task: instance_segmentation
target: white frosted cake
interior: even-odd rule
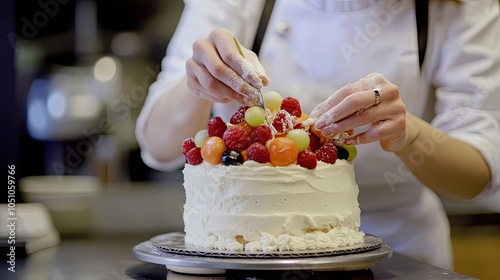
[[[240,166],[227,166],[204,163],[196,166],[186,165],[184,170],[186,201],[184,208],[185,242],[206,248],[235,251],[294,251],[333,248],[355,244],[363,241],[364,234],[358,230],[360,225],[360,210],[358,204],[358,187],[355,182],[352,164],[344,160],[337,160],[334,165],[320,162],[312,171],[296,165],[277,167],[269,165],[246,163]]]
[[[297,100],[292,98],[282,99],[278,94],[279,102],[269,98],[265,104],[272,104],[265,111],[261,108],[241,106],[235,113],[228,124],[217,117],[210,119],[206,130],[202,130],[193,138],[183,141],[182,150],[187,160],[183,171],[186,202],[184,206],[185,242],[203,248],[231,251],[265,252],[317,250],[336,248],[364,242],[364,233],[360,231],[360,209],[358,203],[358,191],[352,161],[356,154],[355,146],[345,145],[340,137],[325,137],[312,126],[308,116],[303,113]],[[271,126],[265,124],[265,113],[272,122]],[[341,136],[349,137],[347,132]]]

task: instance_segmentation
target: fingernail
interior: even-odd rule
[[[263,83],[259,75],[256,71],[248,61],[244,61],[246,62],[242,65],[243,74],[242,72],[242,78],[250,84],[259,89],[263,87]]]
[[[260,97],[259,91],[254,87],[249,87],[249,95],[252,100],[259,99]]]
[[[325,122],[323,118],[319,118],[315,123],[314,126],[319,129],[320,129],[325,126]]]
[[[359,136],[357,136],[353,138],[352,137],[348,138],[345,139],[345,144],[350,145],[356,145],[360,144],[360,140]]]
[[[263,74],[259,74],[259,76],[262,82],[263,86],[268,86],[270,84],[270,80],[268,76],[267,78],[267,75]]]
[[[330,128],[324,128],[326,129],[321,129],[321,132],[323,136],[327,137],[332,135],[331,131],[333,130]]]
[[[252,94],[256,97],[260,98],[260,90],[257,88],[252,88]]]

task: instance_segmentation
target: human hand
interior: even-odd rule
[[[399,90],[397,86],[388,81],[385,77],[378,73],[372,73],[352,84],[347,85],[333,93],[329,98],[320,104],[311,112],[310,117],[317,119],[314,125],[318,129],[326,136],[332,136],[364,125],[371,124],[371,127],[364,131],[357,134],[351,135],[346,139],[346,144],[362,144],[377,141],[379,141],[383,149],[387,151],[396,152],[404,148],[407,141],[406,110],[405,105],[401,99]]]
[[[254,105],[253,98],[258,95],[258,89],[268,85],[269,80],[255,53],[241,46],[244,57],[240,54],[233,35],[230,31],[222,29],[218,29],[211,32],[208,37],[196,41],[193,45],[193,56],[186,62],[187,80],[187,85],[194,93],[202,98],[215,102],[224,103],[235,101],[247,105]]]

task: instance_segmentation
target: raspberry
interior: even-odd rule
[[[302,113],[302,112],[299,101],[295,98],[291,97],[287,97],[282,100],[282,101],[280,109],[283,110],[287,111],[290,115],[297,117],[301,117]]]
[[[319,137],[313,134],[311,134],[309,135],[310,141],[309,147],[312,152],[316,152],[316,151],[321,145],[321,141]]]
[[[188,164],[193,165],[198,165],[202,163],[203,161],[203,159],[201,155],[201,148],[199,147],[194,147],[196,148],[192,148],[186,155],[186,160]]]
[[[189,151],[193,148],[197,146],[196,145],[194,141],[194,138],[186,138],[182,143],[182,154],[186,156]]]
[[[233,114],[230,119],[230,123],[235,125],[241,123],[245,121],[245,113],[249,106],[240,106]]]
[[[249,146],[247,150],[247,154],[248,160],[252,160],[261,163],[266,163],[270,161],[269,152],[267,148],[263,144],[259,142],[255,142]]]
[[[326,143],[315,152],[317,159],[318,160],[326,163],[333,164],[336,162],[337,158],[337,151],[336,146],[332,143]]]
[[[283,134],[293,129],[293,123],[291,115],[286,111],[284,110],[280,110],[275,114],[274,119],[272,123],[273,126],[276,130],[278,134]]]
[[[297,163],[298,165],[308,169],[314,169],[317,165],[317,159],[315,153],[307,149],[298,154]]]
[[[272,133],[271,128],[266,125],[260,125],[253,131],[250,137],[251,144],[252,143],[259,142],[265,145],[267,141],[271,140],[273,136]]]
[[[250,138],[246,130],[241,126],[235,125],[227,129],[223,136],[223,139],[228,149],[233,150],[240,152],[243,150],[247,149],[250,144]]]
[[[216,136],[222,138],[225,131],[226,131],[227,127],[225,123],[220,117],[216,116],[217,117],[212,117],[209,121],[207,125],[208,133],[209,137]]]

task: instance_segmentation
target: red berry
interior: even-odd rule
[[[251,133],[250,139],[251,143],[259,142],[265,145],[267,142],[273,138],[273,135],[270,127],[264,124],[259,126]]]
[[[226,124],[220,117],[216,116],[217,117],[212,117],[209,121],[207,125],[207,128],[209,137],[216,136],[220,138],[222,138],[223,135],[227,128]]]
[[[240,123],[245,121],[245,113],[249,106],[240,106],[233,114],[230,119],[230,123],[236,125]]]
[[[333,164],[336,162],[337,158],[337,151],[336,146],[332,143],[327,143],[323,145],[323,146],[316,150],[315,155],[316,153],[317,160],[321,161],[326,163]]]
[[[308,169],[314,169],[317,165],[317,159],[315,153],[307,149],[298,154],[297,161],[297,163],[298,165]]]
[[[305,128],[303,124],[301,123],[295,123],[294,125],[294,129],[304,129]]]
[[[283,110],[287,111],[290,115],[297,117],[301,117],[302,113],[301,107],[299,102],[296,98],[290,97],[286,97],[286,98],[282,100],[281,107],[280,109]]]
[[[186,157],[187,153],[193,148],[197,146],[196,145],[193,138],[188,138],[184,140],[183,139],[182,146],[182,152]]]
[[[266,163],[270,161],[269,151],[268,150],[265,145],[259,142],[255,142],[248,147],[247,152],[247,156],[248,160],[252,160],[261,163]]]
[[[186,155],[186,159],[188,164],[193,165],[198,165],[202,163],[203,161],[203,159],[201,155],[201,148],[199,147],[194,147],[196,148],[192,148]]]
[[[250,144],[250,138],[246,130],[241,126],[235,125],[227,129],[223,136],[223,139],[228,149],[233,150],[240,152],[243,150],[247,149]]]
[[[309,135],[310,141],[309,147],[312,152],[316,152],[316,151],[321,145],[321,141],[319,137],[313,134],[311,134]]]
[[[284,110],[279,110],[275,115],[272,124],[273,126],[276,130],[278,134],[283,134],[293,129],[293,123],[291,115],[286,111]]]

